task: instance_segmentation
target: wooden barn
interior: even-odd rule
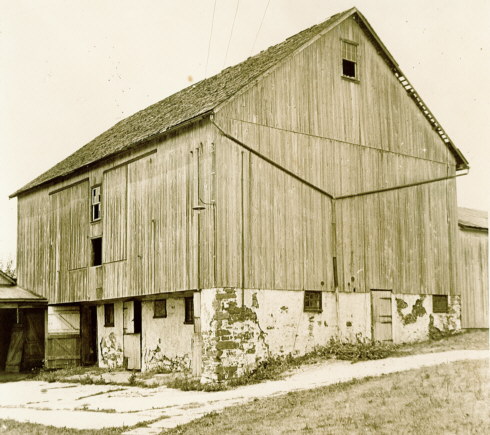
[[[458,262],[458,282],[461,294],[461,320],[462,328],[489,328],[489,285],[488,262],[488,212],[459,207],[458,212],[458,224],[459,228],[458,235],[459,249]]]
[[[14,279],[0,270],[0,371],[16,372],[42,366],[45,352],[44,346],[45,336],[45,318],[47,302],[45,298],[18,287]]]
[[[460,328],[460,295],[456,273],[458,225],[455,176],[468,169],[468,163],[419,96],[363,15],[354,7],[304,31],[216,75],[191,86],[123,120],[12,195],[18,197],[18,285],[41,294],[50,300],[46,362],[51,366],[98,363],[102,367],[122,366],[133,369],[191,370],[205,380],[231,378],[269,355],[301,354],[336,337],[347,340],[360,338],[401,342],[425,339],[434,331],[449,332]]]

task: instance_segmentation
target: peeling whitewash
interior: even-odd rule
[[[450,333],[461,329],[461,322],[460,313],[461,309],[460,300],[460,296],[448,296],[448,313],[433,313],[432,299],[432,295],[421,295],[395,294],[393,297],[393,338],[395,343],[405,343],[426,340]]]
[[[104,304],[97,306],[97,339],[99,347],[99,366],[105,368],[113,369],[114,368],[123,366],[123,301],[114,302],[114,326],[105,326]]]
[[[331,338],[347,341],[354,341],[358,339],[372,339],[371,293],[346,293],[322,292],[322,312],[304,312],[304,291],[257,290],[232,288],[202,290],[201,296],[201,311],[203,342],[203,381],[217,381],[230,378],[241,374],[269,356],[293,354],[298,355],[304,354],[319,346],[326,345]],[[444,335],[460,329],[460,299],[458,295],[448,298],[449,313],[445,314],[433,314],[432,295],[392,294],[393,342],[398,343],[424,340],[437,334]]]
[[[200,300],[202,347],[202,381],[218,381],[241,375],[262,360],[272,356],[305,354],[318,346],[326,345],[331,338],[347,341],[372,338],[371,293],[348,293],[322,292],[322,312],[304,311],[304,291],[298,291],[219,288],[202,290]],[[185,323],[185,303],[183,297],[160,296],[166,300],[166,317],[155,317],[153,299],[142,300],[141,355],[141,371],[155,370],[160,372],[183,371],[190,372],[192,365],[195,325]],[[442,336],[461,329],[460,310],[460,296],[448,296],[448,313],[433,313],[432,295],[392,294],[392,324],[393,342],[398,343],[419,341]],[[97,306],[97,337],[99,348],[99,366],[111,369],[125,366],[124,349],[123,301],[114,301],[114,326],[104,326],[104,303]]]
[[[184,324],[185,310],[184,298],[166,298],[167,317],[161,318],[154,318],[154,300],[142,301],[142,370],[156,370],[161,372],[172,371],[181,371],[190,369],[192,353],[192,341],[194,330],[193,325]]]

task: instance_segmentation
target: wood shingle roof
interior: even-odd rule
[[[307,43],[316,36],[355,14],[378,43],[385,59],[390,65],[395,73],[399,72],[398,66],[386,48],[379,39],[365,19],[354,7],[333,16],[320,24],[315,25],[256,55],[209,78],[203,80],[180,91],[136,113],[118,123],[14,193],[9,197],[13,197],[51,181],[57,180],[103,159],[129,149],[178,127],[187,122],[211,114],[216,107],[229,99],[247,85],[252,83],[273,67]],[[462,165],[467,167],[467,162],[457,148],[450,141],[447,145]]]

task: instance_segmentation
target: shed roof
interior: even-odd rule
[[[464,228],[488,230],[488,212],[484,211],[460,207],[458,209],[458,223],[460,227]]]
[[[36,303],[47,304],[47,299],[32,292],[21,288],[15,285],[0,285],[0,303],[36,302]]]
[[[0,286],[3,285],[15,285],[16,281],[15,279],[6,273],[1,270],[0,271]]]
[[[192,120],[208,115],[218,106],[230,98],[241,89],[256,80],[271,68],[299,49],[316,36],[331,29],[353,15],[380,50],[380,52],[411,97],[414,98],[420,109],[439,134],[455,157],[460,170],[468,167],[466,159],[450,140],[408,81],[391,55],[362,14],[355,7],[345,11],[332,16],[320,24],[315,25],[256,55],[207,79],[201,81],[178,92],[144,109],[121,121],[35,179],[16,191],[9,197],[14,197],[31,189],[53,180],[65,177],[80,169],[107,157],[129,149]]]

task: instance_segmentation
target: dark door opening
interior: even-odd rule
[[[16,309],[0,309],[0,371],[4,371],[5,369],[6,362],[10,343],[12,330],[13,327],[16,322]]]
[[[97,323],[97,306],[93,305],[81,307],[81,357],[83,365],[93,365],[97,363],[98,357]]]
[[[25,338],[22,368],[24,370],[29,370],[42,367],[45,354],[45,309],[26,309],[21,311],[24,327]]]

